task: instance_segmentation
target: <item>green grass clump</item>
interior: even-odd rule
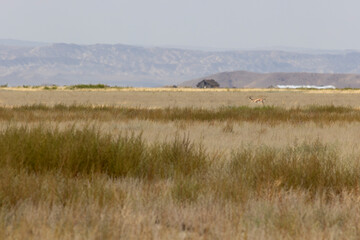
[[[174,140],[169,142],[160,143],[156,143],[151,146],[149,153],[151,157],[151,161],[144,162],[148,177],[149,176],[160,176],[166,178],[171,176],[180,177],[186,176],[190,176],[196,173],[200,173],[207,170],[208,165],[209,161],[208,161],[206,152],[201,145],[197,146],[189,140],[189,138],[185,136],[181,138],[177,135]]]
[[[72,85],[66,88],[69,89],[104,89],[109,87],[108,85],[102,84],[79,84],[75,85]]]
[[[146,145],[140,136],[119,136],[115,138],[109,134],[101,134],[96,129],[88,128],[77,130],[73,128],[62,131],[57,129],[43,128],[39,127],[30,129],[25,127],[10,127],[0,134],[0,167],[10,167],[16,169],[25,169],[30,172],[43,173],[54,171],[63,173],[71,176],[95,174],[106,174],[113,177],[124,177],[128,176],[151,179],[170,178],[174,176],[187,176],[207,168],[206,154],[201,148],[194,145],[186,139],[177,138],[171,142],[167,143],[158,143],[151,145]]]
[[[42,89],[47,90],[56,90],[58,87],[55,85],[51,86],[46,86]]]

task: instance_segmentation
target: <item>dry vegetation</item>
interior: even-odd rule
[[[132,90],[103,91],[65,90],[14,91],[0,89],[0,221],[0,239],[358,239],[360,235],[360,170],[358,133],[360,129],[360,112],[356,100],[360,98],[355,91],[221,91],[144,91]],[[246,99],[249,95],[267,97],[266,106],[250,104]]]

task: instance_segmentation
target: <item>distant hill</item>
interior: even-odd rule
[[[34,47],[43,46],[52,45],[49,43],[40,42],[30,41],[26,41],[11,39],[0,39],[0,45],[10,46],[25,47]]]
[[[210,51],[188,50],[172,48],[144,47],[119,44],[106,44],[84,45],[58,43],[52,44],[10,40],[10,42],[3,40],[0,44],[0,84],[19,85],[33,85],[48,84],[67,85],[85,83],[89,84],[99,83],[122,86],[142,86],[149,87],[171,85],[221,72],[228,72],[241,70],[260,73],[273,72],[356,73],[360,73],[360,53],[356,51],[305,51],[294,52],[264,50],[242,51]],[[260,80],[255,84],[267,86],[267,81],[261,82]],[[344,85],[354,86],[349,79]],[[241,86],[230,82],[225,86]],[[241,84],[249,85],[249,81],[245,81]]]
[[[220,87],[229,88],[237,87],[238,88],[264,88],[279,85],[332,85],[338,88],[345,88],[349,87],[356,88],[360,88],[360,74],[336,74],[314,73],[258,73],[242,71],[236,71],[232,72],[224,72],[195,79],[181,83],[180,86],[188,86],[195,87],[197,83],[204,79],[213,79],[219,83]]]

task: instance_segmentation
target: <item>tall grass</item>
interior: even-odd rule
[[[40,127],[8,127],[0,132],[0,238],[13,239],[12,233],[17,233],[20,238],[46,239],[50,238],[72,239],[76,236],[88,238],[110,239],[126,238],[154,239],[161,233],[162,238],[176,238],[181,234],[199,239],[210,238],[238,239],[250,235],[257,239],[302,238],[306,234],[316,240],[320,235],[326,237],[330,229],[335,236],[359,236],[356,228],[359,218],[357,205],[359,197],[360,167],[357,160],[346,161],[335,146],[316,141],[290,145],[280,148],[264,146],[241,146],[226,158],[210,154],[200,145],[193,144],[187,136],[178,136],[167,142],[146,143],[140,135],[123,135],[117,136],[101,133],[95,127],[56,129],[45,126]],[[323,201],[323,195],[329,196]]]
[[[170,177],[178,175],[183,176],[193,174],[198,171],[201,171],[207,168],[206,153],[202,148],[194,145],[186,138],[176,137],[172,142],[158,143],[151,145],[145,144],[140,135],[120,136],[115,138],[109,134],[102,134],[94,128],[88,128],[77,130],[73,128],[62,131],[55,129],[45,128],[39,127],[30,129],[26,127],[10,127],[0,134],[0,167],[9,167],[17,169],[25,169],[28,171],[38,173],[45,173],[50,171],[61,172],[71,176],[95,174],[106,174],[113,177],[123,177],[130,176],[149,179]]]
[[[221,196],[230,195],[242,195],[242,191],[252,191],[275,186],[282,189],[301,189],[313,192],[325,191],[338,192],[345,190],[354,190],[359,186],[360,174],[360,165],[353,161],[348,166],[340,157],[336,148],[318,141],[279,148],[263,146],[259,147],[248,146],[236,150],[228,160],[219,168],[212,164],[221,157],[209,155],[201,145],[195,145],[186,137],[177,137],[171,141],[146,144],[142,139],[141,135],[127,135],[114,137],[109,134],[102,134],[94,128],[77,129],[72,128],[61,130],[42,127],[31,128],[23,127],[9,127],[0,133],[0,168],[8,168],[37,173],[57,172],[70,176],[87,176],[95,174],[105,174],[111,177],[134,177],[142,179],[172,179],[178,182],[183,190],[188,182],[196,192],[199,186],[210,186],[210,192],[215,189]]]
[[[102,106],[68,105],[54,105],[56,106],[36,105],[22,106],[10,108],[0,107],[0,120],[35,121],[47,120],[48,121],[58,121],[71,119],[75,120],[80,118],[84,120],[88,119],[108,121],[114,119],[135,119],[159,121],[175,121],[179,120],[186,121],[244,121],[275,124],[286,122],[295,124],[312,121],[312,122],[328,124],[338,121],[352,122],[356,121],[360,121],[360,110],[349,107],[321,106],[310,106],[302,108],[294,108],[288,109],[270,106],[258,107],[253,108],[244,106],[236,107],[222,107],[214,110],[197,108],[168,108],[158,109],[136,108]]]
[[[281,148],[265,146],[244,146],[234,151],[231,157],[225,163],[212,167],[208,172],[206,177],[198,179],[183,179],[177,182],[173,191],[178,199],[183,199],[185,195],[190,199],[194,199],[201,193],[203,193],[217,197],[224,200],[229,200],[237,202],[245,202],[254,197],[262,197],[263,194],[275,193],[281,191],[297,191],[304,192],[312,196],[325,194],[330,196],[353,191],[357,192],[360,185],[360,166],[356,160],[352,161],[347,161],[340,157],[338,149],[332,145],[324,144],[317,140],[317,141],[291,145]]]
[[[287,190],[292,189],[300,189],[310,191],[323,191],[329,190],[339,192],[343,190],[355,189],[359,184],[360,177],[359,166],[356,164],[349,166],[345,165],[346,160],[342,162],[337,150],[334,146],[323,144],[318,141],[310,143],[303,143],[299,145],[289,146],[282,149],[264,146],[253,149],[243,149],[233,154],[229,167],[231,175],[239,181],[246,182],[246,185],[254,189],[260,186],[271,186],[275,185]]]

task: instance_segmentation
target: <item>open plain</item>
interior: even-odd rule
[[[71,90],[60,88],[49,90],[38,88],[0,88],[0,235],[2,239],[360,239],[360,141],[360,90],[209,89],[173,88],[151,89],[130,88],[95,90]],[[256,98],[265,98],[265,104],[256,104],[248,100],[250,96]]]

